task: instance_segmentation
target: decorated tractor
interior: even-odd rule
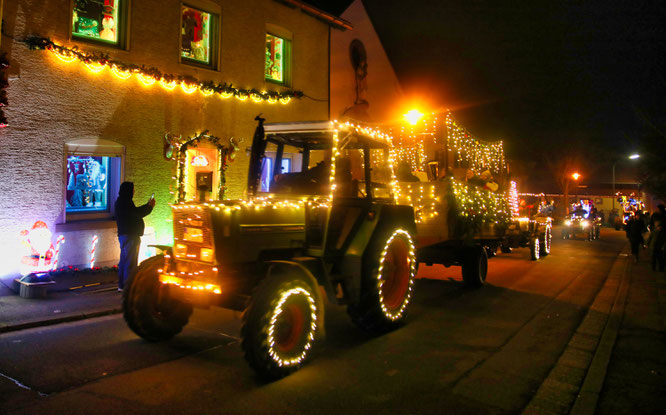
[[[530,249],[530,258],[535,261],[550,254],[552,238],[552,218],[545,216],[536,216],[534,219],[522,217],[513,219],[508,226],[504,239],[499,247],[503,253],[510,253],[514,248],[527,247]]]
[[[573,239],[577,237],[577,235],[582,235],[584,239],[590,241],[599,238],[602,225],[601,219],[597,217],[593,218],[586,218],[582,215],[573,213],[565,217],[562,229],[562,239]]]
[[[392,185],[394,178],[389,159],[389,142],[384,136],[347,125],[325,122],[306,125],[263,125],[263,119],[258,118],[259,123],[252,142],[246,200],[222,200],[199,203],[189,202],[173,204],[174,247],[162,247],[166,253],[143,261],[131,279],[123,299],[124,318],[133,332],[150,341],[166,340],[178,334],[187,323],[194,307],[204,308],[215,306],[242,311],[241,345],[249,365],[262,376],[271,379],[280,378],[298,369],[309,356],[313,342],[324,334],[324,293],[332,303],[345,305],[352,321],[369,332],[381,333],[399,326],[404,320],[410,300],[416,267],[415,229],[413,208],[395,204]]]

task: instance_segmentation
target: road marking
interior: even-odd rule
[[[4,374],[0,373],[0,376],[5,378],[11,381],[17,385],[19,387],[27,390],[36,392],[38,395],[44,397],[49,396],[49,394],[48,394],[34,390],[31,388],[23,384],[19,381],[11,377]]]

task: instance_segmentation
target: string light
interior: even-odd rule
[[[299,364],[306,356],[312,344],[316,330],[317,316],[317,308],[313,297],[308,291],[301,287],[297,287],[288,290],[281,293],[277,304],[271,316],[268,334],[268,353],[271,357],[280,367],[285,366],[291,366]],[[300,355],[293,358],[286,358],[280,355],[280,352],[275,349],[275,329],[277,320],[283,311],[283,307],[288,298],[295,295],[301,295],[306,297],[310,310],[310,322],[309,331],[306,337],[307,340]]]
[[[302,98],[304,95],[302,91],[290,90],[281,92],[275,91],[259,91],[255,89],[238,89],[227,83],[219,84],[210,81],[202,82],[190,77],[169,75],[161,73],[157,68],[151,68],[109,59],[108,55],[99,52],[91,53],[80,50],[75,46],[70,48],[56,43],[47,38],[32,36],[22,41],[32,50],[39,49],[45,49],[50,51],[60,60],[67,63],[71,63],[77,60],[86,65],[92,72],[97,73],[106,67],[110,68],[112,73],[120,79],[126,80],[135,75],[144,85],[149,86],[158,80],[165,90],[172,91],[179,83],[184,92],[190,94],[198,89],[205,96],[218,95],[223,98],[235,97],[241,101],[245,101],[250,97],[256,102],[265,102],[274,103],[278,101],[286,105],[293,98]]]

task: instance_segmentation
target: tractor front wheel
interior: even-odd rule
[[[241,345],[248,363],[260,376],[270,380],[279,379],[299,369],[308,356],[315,337],[317,321],[317,310],[314,289],[304,278],[287,273],[268,276],[258,285],[253,294],[248,307],[243,314],[243,324],[241,330],[242,341]]]
[[[123,316],[131,330],[141,337],[152,342],[167,340],[178,334],[187,323],[192,312],[192,305],[174,299],[168,296],[168,291],[158,280],[158,270],[164,266],[164,257],[160,255],[146,260],[140,264],[135,273],[130,279],[126,288],[123,293]]]

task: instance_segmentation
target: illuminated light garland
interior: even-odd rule
[[[487,169],[493,172],[498,173],[506,168],[506,161],[504,157],[503,142],[501,141],[491,142],[480,140],[471,135],[465,128],[458,125],[454,119],[452,114],[449,112],[446,117],[447,135],[447,141],[449,149],[453,149],[455,152],[456,161],[460,163],[467,162],[470,168],[476,173],[480,173]]]
[[[137,77],[142,84],[146,86],[152,86],[156,81],[156,79],[151,76],[146,75],[138,72]]]
[[[97,62],[92,62],[88,63],[85,63],[86,67],[93,73],[98,73],[102,71],[106,66]]]
[[[495,193],[478,187],[454,180],[450,180],[453,198],[459,210],[459,215],[472,221],[478,221],[482,223],[491,223],[503,225],[507,224],[510,219],[510,214],[507,198],[502,193]]]
[[[396,229],[386,243],[380,255],[379,267],[376,278],[378,286],[380,305],[385,316],[393,321],[400,319],[403,315],[410,301],[414,279],[416,272],[416,261],[415,246],[409,233],[405,230],[401,229]],[[384,294],[382,289],[385,281],[382,277],[385,262],[389,247],[398,234],[406,237],[408,241],[409,253],[410,278],[407,295],[400,307],[397,311],[393,312],[387,309],[384,300]]]
[[[163,269],[158,270],[160,282],[165,285],[172,285],[183,289],[187,289],[195,291],[206,291],[215,294],[221,294],[221,287],[215,284],[187,279],[188,280],[171,275],[163,274]],[[193,274],[198,275],[198,271]],[[215,267],[213,270],[216,271]]]
[[[90,68],[92,64],[96,71],[98,66],[102,67],[98,72],[104,67],[108,66],[113,74],[119,78],[125,80],[136,74],[141,74],[149,78],[160,80],[161,86],[170,91],[174,89],[177,84],[191,84],[183,87],[188,90],[192,88],[201,90],[205,97],[216,94],[223,98],[234,96],[241,101],[245,101],[252,95],[254,100],[273,103],[278,101],[284,104],[289,103],[292,98],[302,98],[304,95],[302,91],[290,90],[282,92],[272,91],[262,92],[255,89],[244,90],[236,88],[229,84],[217,84],[213,82],[202,82],[190,77],[163,74],[157,68],[148,68],[109,59],[108,55],[99,52],[91,53],[80,50],[75,46],[70,48],[56,43],[47,38],[35,36],[31,36],[23,40],[30,50],[49,50],[61,61],[68,63],[78,60]]]
[[[238,143],[243,142],[242,138],[235,141],[233,137],[229,139],[230,145],[224,145],[219,142],[223,139],[209,134],[207,129],[201,133],[181,141],[174,138],[168,139],[177,151],[176,160],[176,179],[177,183],[176,200],[179,202],[184,202],[186,194],[185,187],[185,183],[187,183],[187,150],[190,146],[196,147],[201,140],[205,139],[209,141],[217,147],[218,155],[218,169],[219,175],[217,194],[218,192],[218,200],[223,200],[226,189],[226,170],[229,163],[235,159],[235,153],[238,148]],[[168,134],[166,137],[174,137]]]
[[[98,242],[98,236],[94,235],[91,242],[90,259],[90,266],[91,270],[94,267],[95,257],[96,246]]]
[[[183,92],[187,94],[191,94],[195,92],[198,88],[198,85],[194,84],[189,84],[185,82],[182,82],[180,85]]]
[[[517,185],[515,181],[510,181],[509,200],[509,205],[511,212],[512,216],[515,217],[519,216],[519,200],[517,189]]]
[[[315,302],[313,298],[309,292],[303,288],[297,287],[281,293],[279,300],[271,316],[267,339],[269,344],[268,353],[271,357],[280,367],[297,365],[304,359],[314,340],[316,330],[317,316],[317,310]],[[275,326],[278,318],[283,311],[282,307],[290,296],[300,294],[305,295],[310,307],[311,317],[310,331],[307,336],[307,341],[300,355],[294,358],[288,359],[283,359],[275,349]]]
[[[177,84],[178,83],[174,80],[171,80],[169,81],[164,78],[162,78],[161,77],[160,82],[161,87],[169,91],[170,91],[174,90]]]
[[[63,235],[59,235],[56,241],[55,250],[52,261],[52,266],[51,270],[56,270],[57,268],[60,249],[60,245],[64,243],[65,242],[65,238]]]
[[[133,73],[127,70],[120,69],[117,65],[113,64],[111,66],[111,70],[114,75],[123,80],[125,80],[131,77]]]

